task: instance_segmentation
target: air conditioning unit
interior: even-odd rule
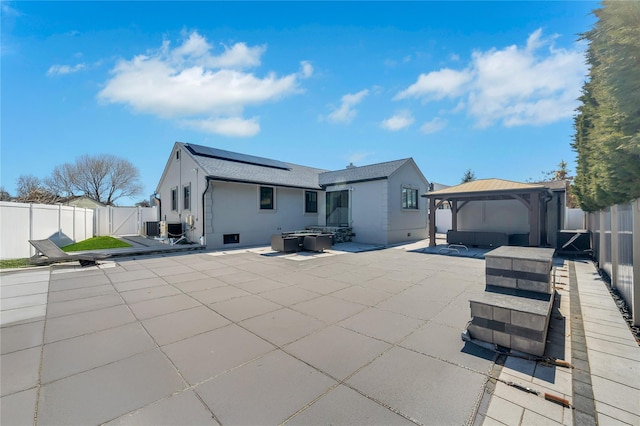
[[[157,237],[160,235],[159,226],[159,222],[157,221],[154,221],[150,222],[145,222],[145,224],[146,236],[151,237]]]
[[[159,229],[160,237],[165,238],[169,237],[168,236],[168,226],[166,221],[160,221],[159,224]]]

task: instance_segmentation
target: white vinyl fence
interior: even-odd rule
[[[598,261],[599,267],[607,273],[611,279],[612,285],[621,295],[629,307],[632,315],[634,325],[640,325],[640,198],[630,203],[612,206],[598,212],[588,213],[587,227],[592,232],[592,247],[594,251],[594,257]]]
[[[586,229],[586,215],[584,211],[578,208],[567,208],[565,211],[565,219],[564,230],[581,230]]]
[[[106,207],[99,207],[95,209],[95,232],[96,236],[126,235],[142,235],[146,233],[145,226],[145,222],[154,222],[158,221],[158,214],[157,207],[116,207],[108,206]]]
[[[436,233],[445,233],[452,229],[452,209],[436,209]]]
[[[586,229],[586,215],[584,211],[578,208],[566,208],[565,213],[564,230],[575,230]],[[452,228],[452,213],[451,209],[438,209],[436,212],[436,231],[439,233],[445,233]]]
[[[0,259],[12,259],[30,257],[35,253],[28,240],[33,240],[50,238],[60,246],[84,240],[93,236],[94,222],[94,213],[93,209],[56,205],[33,204],[9,202],[0,202]]]

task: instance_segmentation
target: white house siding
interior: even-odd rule
[[[385,201],[388,203],[388,213],[387,244],[394,244],[428,238],[428,201],[419,195],[426,193],[428,189],[428,183],[424,180],[411,162],[408,162],[389,177],[388,182],[388,196]],[[405,187],[418,190],[418,209],[402,209],[402,188]]]
[[[187,237],[190,241],[197,242],[202,232],[202,227],[203,221],[202,214],[202,192],[206,186],[205,174],[188,153],[182,151],[180,155],[180,160],[176,160],[176,148],[174,148],[162,179],[159,185],[158,192],[161,202],[160,220],[165,220],[169,223],[185,223],[187,216],[194,215],[194,228],[192,229],[185,227]],[[184,209],[183,191],[183,187],[191,183],[191,209]],[[173,211],[171,192],[173,188],[178,188],[177,209]]]
[[[230,248],[242,246],[268,245],[272,235],[286,231],[294,231],[318,225],[320,215],[324,213],[324,194],[318,190],[318,214],[304,212],[304,189],[275,187],[275,210],[259,210],[259,185],[212,181],[206,195],[206,204],[207,208],[206,217],[207,226],[206,233],[206,242],[207,248],[215,249]],[[224,244],[224,234],[239,234],[239,243]]]
[[[326,192],[349,190],[350,223],[356,236],[352,239],[355,242],[373,244],[387,244],[386,231],[388,226],[386,197],[387,197],[387,180],[378,180],[376,181],[363,182],[346,185],[339,185],[328,187]]]
[[[520,234],[529,232],[528,210],[519,200],[493,200],[491,201],[472,201],[467,203],[458,213],[458,230],[503,232],[509,234]]]

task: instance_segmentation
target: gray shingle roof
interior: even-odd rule
[[[335,171],[330,171],[287,163],[275,160],[252,156],[215,149],[195,144],[179,143],[187,150],[210,178],[230,181],[313,189],[320,189],[326,185],[345,184],[373,180],[386,179],[412,159],[404,159],[364,166],[347,168]],[[288,169],[273,167],[268,165],[285,165]]]
[[[219,158],[213,158],[203,155],[195,154],[189,150],[194,159],[208,176],[215,179],[262,184],[312,189],[320,189],[318,178],[319,174],[325,172],[325,170],[307,167],[288,163],[283,163],[290,169],[286,170],[278,168],[227,160]],[[179,143],[184,147],[207,148],[198,145]],[[260,157],[250,156],[253,161],[260,160]],[[275,160],[265,159],[267,163]],[[196,149],[196,151],[205,151],[201,150]]]
[[[387,178],[411,159],[402,159],[365,166],[349,168],[321,173],[319,177],[319,183],[321,186],[338,184],[345,184],[363,181],[383,179]]]

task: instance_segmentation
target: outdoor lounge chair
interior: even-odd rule
[[[29,240],[30,244],[36,249],[36,254],[29,259],[29,263],[36,265],[44,265],[61,262],[79,261],[81,266],[87,266],[96,265],[96,261],[110,257],[110,254],[102,253],[81,253],[69,254],[61,250],[54,242],[49,239],[45,239],[43,240]]]

